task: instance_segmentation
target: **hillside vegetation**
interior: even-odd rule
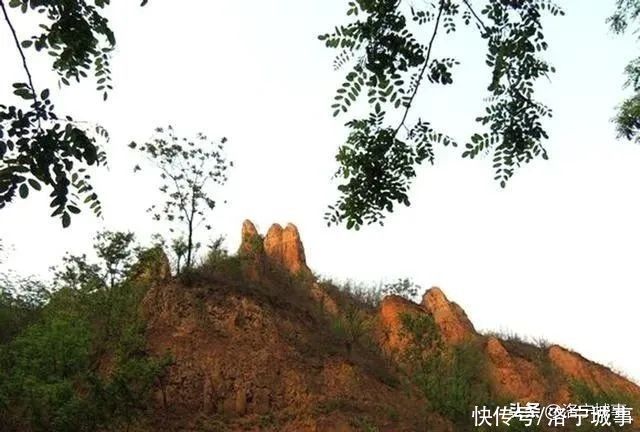
[[[543,426],[526,427],[514,421],[510,428],[474,427],[472,415],[475,406],[495,407],[513,402],[568,403],[623,403],[639,408],[640,388],[629,380],[558,345],[528,343],[514,336],[478,333],[460,306],[450,301],[438,287],[427,290],[419,303],[413,302],[418,287],[404,280],[375,291],[318,279],[307,265],[299,234],[294,225],[274,225],[263,238],[249,221],[244,222],[240,250],[231,256],[215,245],[200,264],[172,276],[169,261],[161,248],[133,249],[131,239],[115,232],[101,237],[96,244],[100,260],[93,264],[84,257],[67,256],[51,287],[25,281],[4,282],[0,302],[0,430],[9,432],[134,431],[401,431],[546,430]]]

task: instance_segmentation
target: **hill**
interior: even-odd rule
[[[318,281],[307,266],[302,242],[295,226],[273,225],[263,238],[249,220],[242,227],[242,243],[237,255],[208,263],[181,281],[171,277],[166,259],[159,263],[155,273],[165,277],[153,280],[142,306],[148,321],[147,344],[154,356],[170,352],[174,361],[161,390],[156,392],[157,421],[167,430],[385,431],[462,430],[471,426],[472,405],[519,402],[561,403],[602,401],[603,396],[620,403],[640,399],[640,387],[612,371],[558,345],[537,346],[515,339],[477,333],[461,307],[450,301],[438,287],[426,291],[419,305],[400,296],[387,296],[379,300]],[[436,373],[441,379],[419,376]],[[437,365],[431,364],[433,358],[442,360]],[[420,328],[431,335],[420,334]]]
[[[0,297],[0,321],[7,329],[0,333],[0,428],[3,432],[184,431],[383,432],[525,430],[638,430],[638,423],[621,426],[625,407],[639,410],[640,388],[634,383],[564,347],[543,343],[531,344],[513,336],[478,333],[460,305],[450,301],[440,288],[428,288],[418,303],[407,299],[407,286],[396,286],[392,294],[340,285],[318,279],[307,265],[304,248],[296,226],[273,225],[263,237],[249,220],[242,225],[242,242],[236,255],[213,249],[200,265],[173,276],[167,255],[158,247],[141,252],[138,261],[118,283],[104,284],[86,264],[65,275],[73,283],[55,292],[42,307],[10,297]],[[601,411],[589,410],[598,403]],[[602,407],[610,414],[605,420]]]

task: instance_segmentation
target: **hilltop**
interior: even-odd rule
[[[142,424],[152,429],[202,431],[262,430],[285,431],[438,431],[471,430],[471,408],[464,403],[491,404],[514,402],[558,403],[604,401],[635,403],[640,399],[640,388],[634,383],[564,347],[531,344],[512,338],[479,334],[460,306],[449,300],[440,288],[427,289],[419,304],[397,295],[373,299],[318,280],[309,268],[297,227],[273,225],[263,237],[249,220],[242,225],[242,242],[236,255],[215,258],[181,277],[172,277],[167,258],[161,254],[138,276],[148,287],[140,306],[146,321],[146,345],[151,356],[171,356],[171,365],[155,389],[150,414]]]

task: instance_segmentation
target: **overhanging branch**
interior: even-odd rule
[[[445,1],[441,0],[434,28],[427,50],[427,54],[424,63],[417,80],[415,88],[412,93],[406,106],[404,114],[400,123],[396,128],[393,135],[396,136],[400,129],[404,126],[413,102],[419,89],[425,73],[428,68],[430,60],[432,49],[439,27],[440,21],[445,5]]]
[[[3,0],[0,0],[0,8],[2,9],[4,17],[12,34],[15,44],[22,60],[23,67],[25,71],[28,78],[29,85],[32,93],[36,110],[39,110],[40,105],[38,98],[37,93],[33,84],[32,76],[29,67],[28,67],[26,58],[15,29],[10,19],[5,5]],[[38,123],[40,120],[38,116]]]

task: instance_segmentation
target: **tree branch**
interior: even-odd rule
[[[35,87],[34,87],[31,73],[27,64],[26,58],[15,29],[10,19],[5,5],[3,0],[0,0],[0,8],[2,9],[5,20],[6,21],[13,36],[14,41],[19,53],[22,60],[24,70],[25,70],[34,100],[34,104],[37,110],[39,110],[40,105]],[[40,119],[38,116],[38,122],[40,125]]]
[[[463,0],[464,5],[465,4],[476,20],[478,22],[485,32],[488,31],[488,28],[473,8],[470,3],[469,0]]]
[[[428,46],[427,53],[423,66],[421,70],[417,81],[416,86],[408,102],[402,119],[400,123],[396,128],[393,135],[395,137],[401,128],[404,126],[413,102],[416,96],[425,73],[429,65],[433,44],[437,34],[439,27],[440,21],[444,7],[445,1],[441,0],[433,32]]]

